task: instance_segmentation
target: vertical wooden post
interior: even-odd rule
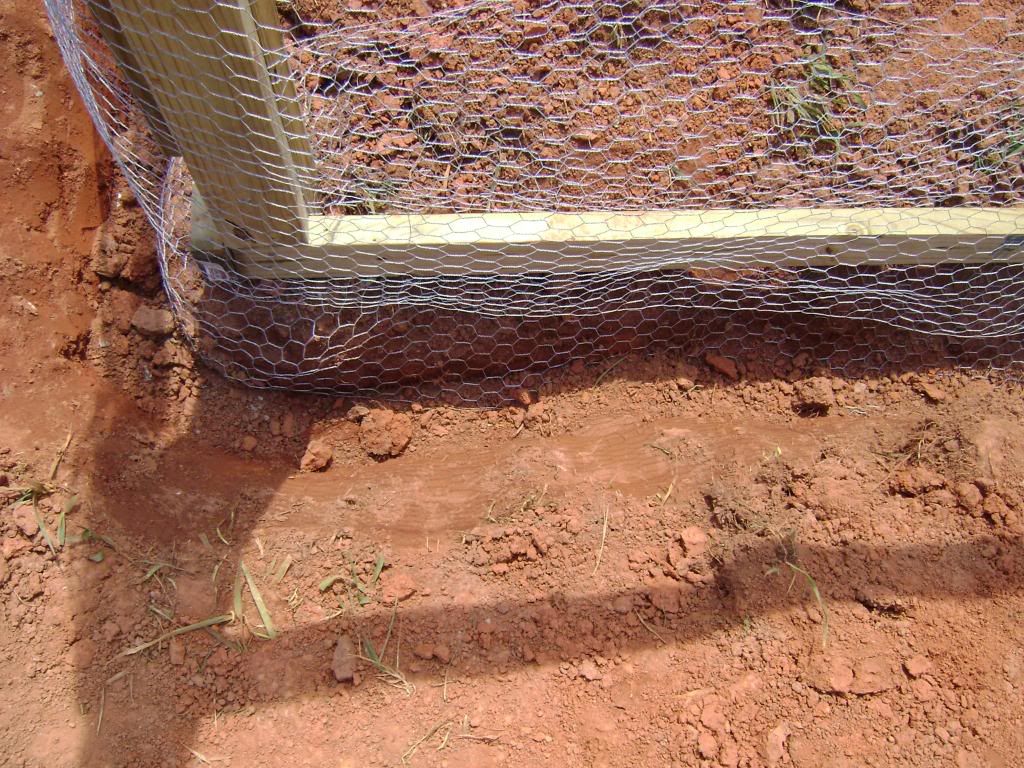
[[[130,89],[132,95],[145,115],[154,139],[164,153],[170,157],[181,155],[173,135],[149,89],[149,85],[144,76],[137,61],[126,43],[120,24],[110,5],[109,0],[85,0],[97,21],[104,39]]]
[[[204,201],[219,242],[243,263],[247,253],[275,253],[287,260],[287,247],[306,244],[306,221],[313,211],[307,196],[313,168],[312,157],[290,81],[281,69],[271,72],[266,53],[270,45],[281,46],[280,33],[271,27],[276,13],[273,0],[94,0],[100,23],[115,21],[126,56],[118,56],[121,67],[136,69],[128,81],[144,79],[150,103],[181,154]]]

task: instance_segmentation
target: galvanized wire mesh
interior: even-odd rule
[[[82,96],[157,232],[165,283],[185,333],[212,365],[249,384],[332,391],[414,388],[456,392],[468,380],[498,392],[526,371],[663,344],[741,350],[816,333],[835,364],[878,369],[881,327],[908,333],[883,358],[928,348],[921,361],[1016,363],[1024,332],[1020,233],[983,241],[967,261],[907,235],[904,264],[874,264],[862,240],[841,240],[814,258],[786,258],[787,245],[746,239],[680,244],[670,251],[622,239],[610,260],[593,258],[593,244],[493,246],[456,259],[459,222],[415,250],[396,242],[358,252],[350,270],[295,239],[285,212],[246,222],[227,209],[216,186],[202,190],[205,212],[274,254],[275,274],[259,275],[207,247],[193,178],[178,139],[147,101],[167,86],[160,73],[125,58],[117,43],[132,31],[224,61],[241,88],[234,101],[196,76],[184,107],[211,147],[225,113],[244,126],[227,153],[205,153],[214,174],[257,168],[271,188],[297,188],[309,215],[344,217],[494,213],[887,207],[907,208],[1017,207],[1024,201],[1024,9],[1010,0],[778,0],[617,2],[409,0],[279,0],[270,17],[247,0],[45,0],[58,42]],[[249,108],[245,93],[252,78],[235,30],[215,27],[221,10],[241,8],[262,31],[283,30],[283,36],[255,35],[283,119],[273,126]],[[181,14],[198,8],[210,12],[203,31],[181,25]],[[274,131],[285,135],[290,163],[266,149]]]

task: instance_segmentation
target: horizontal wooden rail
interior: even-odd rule
[[[876,265],[1003,262],[1024,263],[1024,207],[961,208],[795,208],[789,209],[555,213],[542,212],[427,215],[310,216],[307,220],[308,243],[234,254],[236,266],[249,276],[273,279],[347,276],[500,274],[589,272],[607,270],[757,268],[841,265]],[[203,232],[195,232],[194,246],[204,251]],[[204,248],[217,250],[213,241]]]

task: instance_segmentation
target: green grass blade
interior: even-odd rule
[[[65,545],[67,540],[66,527],[66,517],[77,506],[78,500],[77,495],[73,495],[64,503],[59,517],[57,531],[57,540],[58,544],[62,549]]]
[[[376,584],[380,576],[385,565],[385,559],[382,554],[377,557],[370,582],[371,585]]]
[[[273,623],[271,615],[253,578],[244,563],[240,561],[240,569],[245,578],[250,592],[256,605],[259,614],[268,636],[272,639],[278,635]]]
[[[342,575],[336,574],[332,574],[320,581],[318,586],[321,593],[326,591],[332,587],[336,582],[344,578]]]
[[[126,657],[139,653],[164,641],[179,635],[213,626],[231,621],[233,617],[232,614],[225,614],[216,616],[166,632],[156,638],[125,650],[119,654],[119,657]]]
[[[48,546],[55,558],[57,554],[55,544],[50,532],[42,516],[39,511],[37,504],[33,502],[33,510],[36,522]]]

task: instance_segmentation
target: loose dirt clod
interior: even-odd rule
[[[380,409],[373,409],[360,422],[360,441],[365,451],[375,458],[382,459],[399,456],[405,450],[412,438],[412,421],[406,414]]]
[[[705,362],[715,371],[725,376],[729,379],[735,381],[739,379],[739,373],[737,365],[735,361],[720,354],[708,352],[705,356]]]
[[[132,317],[131,326],[143,335],[158,338],[170,335],[175,329],[173,314],[166,310],[144,306],[140,306]]]
[[[911,678],[918,678],[931,672],[933,668],[932,662],[926,657],[920,654],[916,654],[904,662],[904,669]]]
[[[947,398],[946,393],[937,385],[927,381],[918,382],[918,390],[931,402],[936,404],[944,402]]]
[[[322,471],[329,467],[333,459],[333,450],[330,445],[320,440],[312,440],[308,445],[306,450],[301,460],[300,467],[303,471],[312,472]]]
[[[795,407],[798,412],[805,415],[826,415],[835,405],[835,396],[831,381],[823,377],[814,377],[798,383],[795,387]]]
[[[358,655],[355,644],[349,635],[341,635],[336,641],[332,658],[331,669],[335,679],[339,682],[352,682],[356,674],[358,662]]]

